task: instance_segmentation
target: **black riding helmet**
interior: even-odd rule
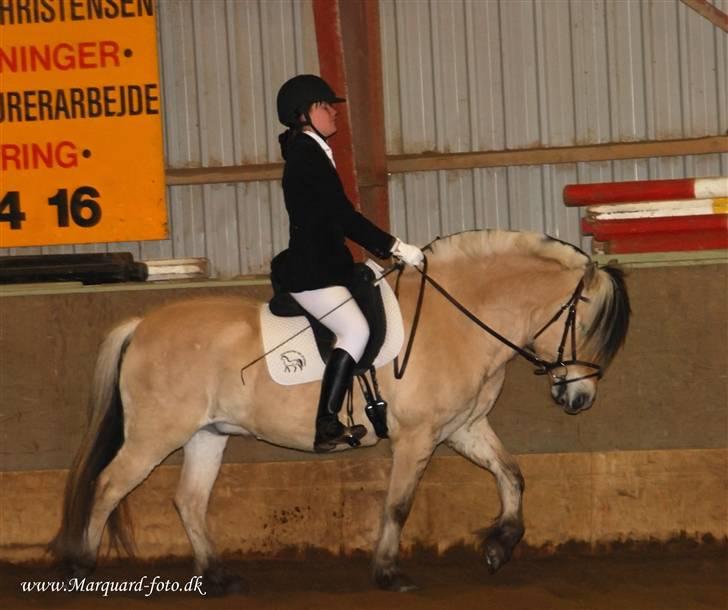
[[[282,85],[277,96],[277,109],[279,121],[287,127],[296,127],[300,125],[299,116],[304,115],[306,123],[309,123],[308,110],[311,104],[318,102],[336,103],[345,102],[344,98],[338,97],[332,88],[319,76],[308,74],[303,74],[291,78]]]

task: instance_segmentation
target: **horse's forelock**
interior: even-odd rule
[[[599,269],[594,279],[599,280],[594,293],[592,293],[593,305],[596,308],[588,331],[586,340],[596,358],[604,367],[608,366],[624,342],[628,330],[631,311],[629,299],[624,278],[624,272],[619,267],[608,265]]]

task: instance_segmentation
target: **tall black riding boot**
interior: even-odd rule
[[[345,395],[350,385],[356,363],[349,353],[342,349],[333,349],[324,372],[321,392],[316,420],[316,432],[314,444],[314,451],[319,453],[331,451],[338,444],[358,445],[361,438],[366,434],[367,430],[364,425],[345,426],[338,420],[338,414],[342,407]]]

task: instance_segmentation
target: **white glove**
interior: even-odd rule
[[[398,239],[397,238],[395,243],[390,252],[396,257],[400,259],[407,264],[415,267],[421,264],[424,260],[424,256],[421,250],[416,246],[405,243]]]

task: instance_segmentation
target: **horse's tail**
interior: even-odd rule
[[[123,323],[112,330],[105,339],[99,351],[94,376],[90,405],[90,426],[72,465],[65,489],[61,526],[58,533],[49,546],[49,550],[60,560],[83,565],[95,562],[94,549],[88,549],[86,534],[95,498],[98,476],[116,455],[124,441],[123,407],[119,389],[119,373],[124,352],[141,318],[134,318]],[[128,512],[122,501],[109,517],[107,525],[111,543],[116,547],[122,547],[130,555],[134,555],[134,545]]]

